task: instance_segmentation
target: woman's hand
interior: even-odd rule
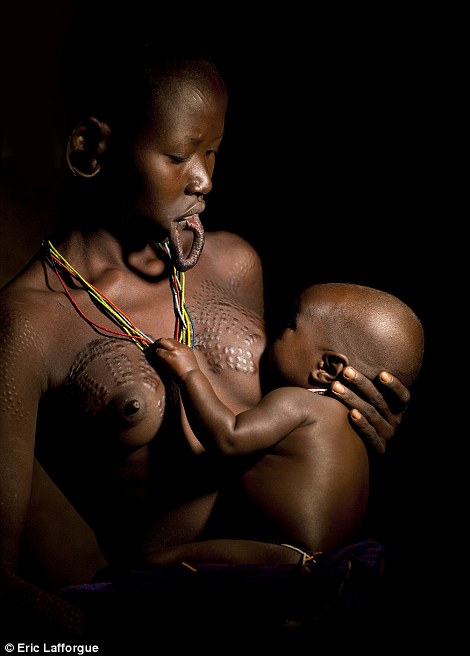
[[[381,372],[376,380],[371,381],[351,366],[344,368],[342,382],[336,380],[332,385],[331,391],[333,395],[350,409],[350,419],[355,428],[366,444],[379,453],[384,453],[389,440],[396,432],[400,424],[410,398],[410,392],[397,378],[388,372]]]

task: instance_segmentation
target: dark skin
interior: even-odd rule
[[[332,382],[351,364],[366,369],[371,377],[378,374],[383,363],[402,372],[408,381],[413,381],[419,373],[424,345],[423,330],[417,317],[398,299],[377,290],[346,284],[309,286],[297,299],[294,312],[288,324],[267,349],[267,392],[256,406],[237,414],[221,402],[204,373],[200,370],[195,352],[175,339],[161,338],[151,347],[156,363],[164,366],[178,386],[186,415],[194,432],[208,451],[221,454],[222,458],[248,463],[237,481],[238,506],[227,525],[233,532],[239,515],[247,541],[214,538],[157,552],[150,545],[146,564],[157,565],[215,562],[235,564],[272,562],[290,564],[300,561],[297,549],[310,554],[337,550],[358,539],[366,512],[369,490],[369,461],[365,446],[347,418],[347,407],[327,395]]]
[[[311,391],[300,383],[305,384],[308,377],[299,372],[299,386],[288,385],[269,391],[254,408],[236,414],[219,401],[207,379],[198,367],[194,353],[186,346],[166,337],[157,341],[156,355],[171,371],[181,390],[183,403],[191,425],[208,451],[219,453],[226,459],[248,463],[238,479],[237,494],[241,499],[237,514],[242,515],[243,536],[254,538],[245,545],[237,540],[209,540],[159,551],[149,549],[147,564],[176,564],[179,560],[191,563],[212,562],[233,564],[275,562],[279,565],[299,562],[299,552],[277,545],[287,543],[307,552],[330,552],[348,544],[358,536],[366,511],[369,487],[369,466],[366,448],[347,418],[348,409],[335,399]],[[306,341],[302,347],[305,356],[310,355]],[[227,525],[236,525],[236,514],[234,520]],[[321,385],[315,389],[326,391]]]
[[[85,621],[79,610],[56,596],[47,585],[37,586],[22,578],[20,551],[36,505],[29,502],[40,494],[33,483],[35,456],[56,485],[93,530],[106,561],[127,567],[139,561],[145,544],[160,549],[199,539],[208,521],[225,474],[221,461],[206,453],[181,416],[178,405],[172,403],[164,383],[142,351],[127,339],[119,338],[85,321],[73,307],[57,277],[40,252],[0,294],[2,364],[0,371],[2,402],[0,417],[0,544],[1,596],[12,615],[35,617],[44,631],[81,636]],[[261,399],[259,364],[266,340],[263,318],[262,264],[253,248],[238,236],[225,232],[206,233],[203,252],[197,251],[203,234],[199,216],[204,210],[206,195],[211,191],[216,152],[223,135],[227,96],[219,80],[199,78],[179,85],[179,95],[160,109],[130,145],[121,134],[95,116],[85,117],[71,135],[68,156],[79,185],[96,185],[101,211],[94,214],[92,194],[86,230],[76,226],[51,236],[52,243],[81,275],[123,310],[151,339],[174,334],[175,318],[168,277],[172,267],[152,244],[169,236],[174,259],[187,269],[185,297],[195,325],[198,364],[222,399],[235,413],[253,406]],[[350,412],[350,420],[364,441],[385,445],[400,423],[401,412],[393,412],[376,386],[358,371],[335,392]],[[65,283],[82,314],[106,329],[117,330],[116,325],[99,310],[84,290],[65,275]],[[406,404],[410,393],[395,377],[383,383],[393,397]],[[72,582],[65,577],[53,587]],[[91,180],[80,177],[98,172]],[[119,218],[113,213],[124,206]]]

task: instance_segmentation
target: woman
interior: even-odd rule
[[[93,531],[106,562],[129,568],[150,543],[157,549],[196,540],[203,534],[227,470],[219,459],[205,452],[191,431],[166,383],[146,359],[145,348],[160,336],[173,336],[193,347],[200,366],[222,399],[235,413],[252,406],[260,399],[259,361],[265,346],[261,260],[244,239],[225,231],[205,233],[200,218],[211,188],[216,156],[223,134],[228,92],[214,65],[205,58],[174,57],[165,43],[165,52],[129,37],[103,57],[93,48],[93,77],[80,56],[77,70],[65,72],[65,96],[70,122],[62,205],[63,222],[25,269],[0,291],[2,364],[0,378],[3,402],[0,417],[0,526],[1,593],[5,608],[23,636],[27,627],[50,635],[81,636],[86,628],[80,610],[55,594],[55,585],[41,575],[42,562],[31,575],[38,545],[26,543],[28,526],[35,525],[38,493],[34,486],[35,459]],[[356,371],[354,379],[344,379],[336,394],[351,410],[350,416],[364,440],[386,442],[399,424],[401,412],[392,412],[373,383]],[[383,382],[400,404],[407,402],[409,391],[388,373]],[[78,28],[74,45],[87,43]]]

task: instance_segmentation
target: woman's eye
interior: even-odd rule
[[[173,162],[178,164],[187,161],[188,157],[180,155],[172,154],[168,154],[169,159]]]

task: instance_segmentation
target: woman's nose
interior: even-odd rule
[[[212,179],[213,167],[204,161],[200,161],[193,169],[187,185],[187,190],[193,194],[208,194],[212,188]]]

